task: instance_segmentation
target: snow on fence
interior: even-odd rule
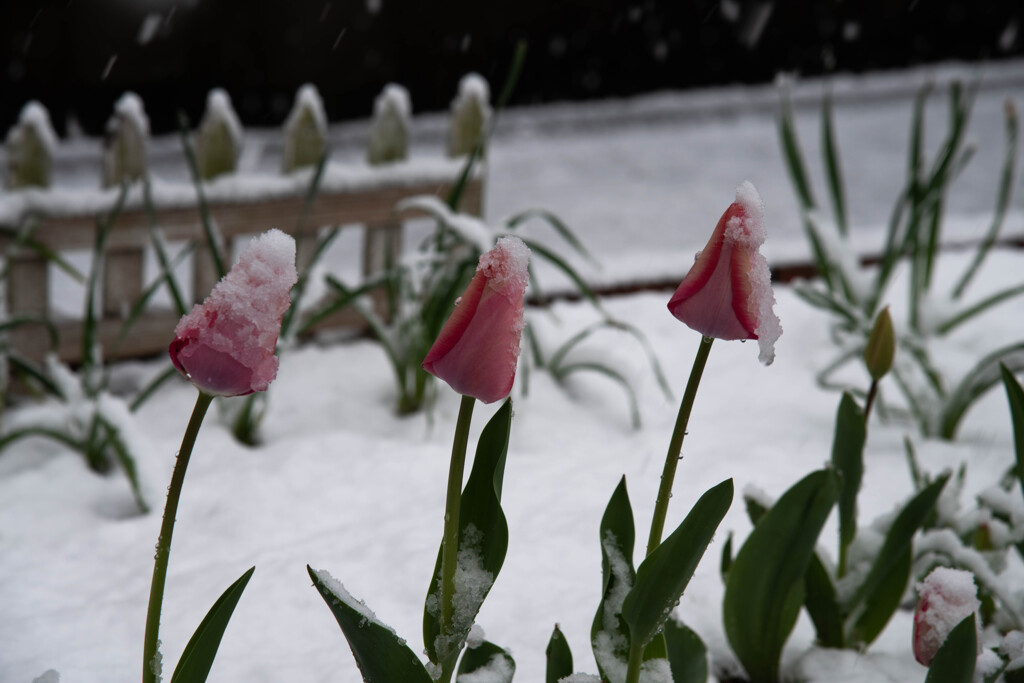
[[[224,92],[211,93],[203,123],[192,140],[202,185],[160,180],[149,175],[144,157],[149,128],[140,100],[130,93],[117,102],[105,142],[101,189],[51,188],[49,178],[56,141],[44,109],[36,103],[27,104],[21,120],[7,135],[7,191],[0,193],[0,224],[30,233],[35,244],[62,254],[93,248],[99,223],[114,208],[126,183],[125,201],[110,230],[103,254],[97,333],[104,352],[121,359],[165,352],[178,316],[173,310],[151,306],[137,318],[125,338],[118,340],[124,319],[143,293],[145,254],[153,249],[154,225],[165,243],[198,243],[190,259],[192,299],[198,302],[210,291],[217,277],[200,214],[199,188],[225,247],[229,267],[232,247],[240,239],[275,227],[302,239],[298,256],[300,268],[307,263],[321,228],[362,229],[362,275],[369,275],[383,267],[386,255],[400,249],[404,223],[423,214],[395,209],[397,202],[414,195],[447,196],[455,185],[466,159],[408,157],[409,97],[399,86],[389,86],[377,101],[366,166],[328,161],[304,219],[300,220],[317,161],[326,152],[326,119],[316,90],[306,85],[297,95],[295,108],[286,125],[282,176],[242,174],[235,171],[242,133]],[[13,234],[0,233],[0,252],[8,257],[5,300],[8,319],[28,314],[53,321],[59,334],[58,357],[71,364],[81,359],[82,320],[61,319],[52,311],[51,271],[56,267],[36,249],[17,245]],[[40,360],[50,348],[48,332],[42,325],[23,325],[9,332],[9,345],[25,358]],[[481,216],[485,173],[480,165],[465,187],[459,210]],[[467,125],[482,133],[479,116],[468,122],[460,119],[460,107],[453,107],[452,136],[464,138]],[[340,312],[325,324],[332,327],[364,325],[354,312]],[[149,177],[149,202],[145,197],[144,177]]]

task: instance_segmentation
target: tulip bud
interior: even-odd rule
[[[213,396],[239,396],[265,390],[276,376],[278,361],[274,354],[283,315],[290,304],[289,291],[297,280],[295,265],[295,241],[280,230],[271,230],[253,240],[241,256],[239,261],[213,289],[207,299],[182,318],[175,329],[176,337],[169,346],[169,353],[176,368],[202,392]]]
[[[895,340],[892,321],[887,306],[877,316],[866,346],[864,357],[867,368],[873,380],[878,381],[891,370],[895,351]]]
[[[528,280],[529,249],[517,237],[502,237],[495,247],[481,256],[474,276],[423,362],[422,367],[428,372],[445,381],[457,392],[490,403],[504,398],[511,390],[515,375],[524,320],[524,295]]]
[[[771,287],[769,267],[759,249],[765,240],[762,200],[751,183],[745,182],[736,189],[736,198],[720,219],[704,249],[698,253],[694,264],[681,283],[668,304],[669,310],[676,318],[704,336],[727,340],[757,339],[760,347],[759,360],[767,365],[774,361],[774,345],[783,330],[773,310],[775,300]]]
[[[920,598],[914,617],[913,649],[916,660],[924,666],[929,666],[940,648],[954,627],[980,607],[973,576],[969,571],[937,567],[916,588]],[[976,618],[976,623],[980,625],[980,620]]]

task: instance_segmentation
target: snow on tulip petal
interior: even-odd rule
[[[697,254],[694,265],[682,281],[668,304],[670,312],[678,319],[705,336],[725,340],[757,339],[759,343],[759,360],[766,365],[774,361],[774,346],[783,329],[773,310],[775,299],[771,287],[769,265],[760,250],[766,236],[763,221],[763,202],[751,182],[744,182],[736,189],[736,198],[721,217],[704,249]]]
[[[913,648],[915,657],[921,665],[929,666],[940,648],[952,630],[964,619],[978,610],[980,606],[973,575],[969,571],[938,567],[916,586],[919,597],[919,601],[914,617]]]
[[[504,398],[511,390],[515,375],[523,326],[523,299],[528,280],[529,249],[516,237],[502,237],[495,247],[481,256],[475,275],[423,361],[423,369],[445,381],[457,392],[490,403]]]
[[[271,230],[253,240],[242,254],[238,262],[213,289],[207,299],[182,318],[175,329],[175,338],[170,345],[169,353],[176,368],[202,392],[218,396],[238,396],[265,390],[276,376],[278,362],[274,354],[283,316],[290,303],[289,293],[297,278],[295,266],[295,241],[280,230]]]

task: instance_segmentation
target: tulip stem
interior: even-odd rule
[[[159,643],[159,627],[170,548],[178,503],[187,467],[202,421],[214,397],[200,391],[197,400],[183,438],[174,466],[157,545],[150,593],[145,632],[143,668],[143,683],[156,683],[160,680]]]
[[[684,438],[686,434],[687,425],[700,381],[714,339],[704,336],[700,342],[691,372],[680,406],[665,462],[651,526],[647,549],[648,556],[657,548],[661,541],[671,492]]]
[[[442,548],[441,581],[441,633],[446,636],[452,635],[454,628],[455,575],[457,567],[462,485],[470,425],[475,399],[471,396],[463,396],[457,420],[450,464],[446,498],[445,519]]]
[[[864,411],[864,421],[865,427],[868,425],[869,417],[877,395],[878,385],[878,380],[873,378],[867,396]]]

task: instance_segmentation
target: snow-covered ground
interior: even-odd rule
[[[212,413],[201,433],[185,484],[172,551],[161,634],[167,660],[176,660],[196,625],[222,590],[251,565],[257,568],[223,640],[210,680],[356,682],[360,676],[336,623],[307,577],[305,565],[327,570],[419,650],[422,605],[441,534],[445,481],[458,398],[443,385],[433,417],[395,418],[391,374],[382,350],[370,340],[334,345],[308,345],[286,354],[271,392],[263,446],[242,448]],[[777,147],[772,89],[724,89],[712,92],[658,95],[629,101],[508,111],[491,150],[487,210],[491,218],[538,205],[552,210],[572,226],[605,266],[591,279],[604,285],[681,278],[742,180],[752,180],[765,200],[770,262],[805,258],[795,204]],[[587,640],[601,588],[598,520],[620,476],[625,474],[641,534],[645,534],[677,405],[664,400],[633,342],[610,335],[594,339],[592,352],[613,358],[635,380],[644,417],[643,428],[631,430],[624,395],[602,378],[579,376],[563,387],[533,372],[528,397],[514,389],[515,413],[503,497],[510,532],[509,555],[478,620],[489,639],[513,651],[521,681],[543,680],[545,645],[556,622],[569,639],[578,671],[596,671]],[[142,637],[159,513],[137,516],[124,478],[91,475],[79,458],[48,442],[23,442],[0,456],[0,682],[25,683],[53,667],[65,682],[136,681],[142,664]],[[833,356],[824,317],[782,286],[775,290],[784,331],[773,366],[762,367],[754,345],[729,342],[715,344],[690,424],[667,526],[672,529],[702,492],[726,478],[775,496],[829,458],[837,396],[818,389],[812,377]],[[949,67],[836,81],[836,115],[858,244],[870,251],[879,236],[902,177],[912,96],[918,84],[933,73],[942,83],[963,70]],[[901,440],[914,435],[922,464],[933,473],[968,462],[967,495],[995,481],[1012,462],[1012,434],[1004,395],[995,390],[971,410],[956,444],[920,440],[910,424],[872,424],[860,507],[863,520],[887,512],[912,490]],[[1024,62],[993,66],[991,83],[979,91],[969,134],[979,148],[950,201],[950,230],[962,236],[985,228],[1004,146],[1000,111],[1007,96],[1024,102]],[[807,681],[921,681],[925,673],[910,654],[911,614],[900,612],[868,653],[809,650],[814,632],[803,616],[783,658],[787,676]],[[606,307],[647,334],[679,397],[700,337],[666,313],[667,290],[609,298]],[[680,604],[678,615],[707,640],[717,667],[733,662],[722,632],[718,560],[725,531],[744,538],[750,527],[738,498]],[[140,438],[149,441],[142,464],[152,489],[162,492],[196,394],[181,382],[162,390],[139,414]],[[954,378],[986,350],[1023,338],[1024,299],[995,309],[935,350]],[[563,339],[597,317],[586,303],[561,303],[532,315],[551,340]],[[995,254],[969,295],[973,298],[1021,280],[1023,254],[1007,250]],[[816,108],[800,107],[797,116],[802,138],[816,163]],[[127,383],[161,369],[159,361],[118,365],[119,382]],[[946,112],[940,89],[931,108],[930,144],[936,144]],[[1024,234],[1021,182],[1006,233]],[[358,137],[350,125],[333,131],[341,152]],[[950,253],[940,266],[958,274],[966,261]],[[493,410],[492,406],[476,410],[473,440]],[[821,537],[826,548],[834,547],[834,520]],[[802,98],[820,92],[821,84],[798,86]],[[427,148],[432,144],[430,120],[422,124]],[[897,291],[892,302],[898,320],[903,301]]]

